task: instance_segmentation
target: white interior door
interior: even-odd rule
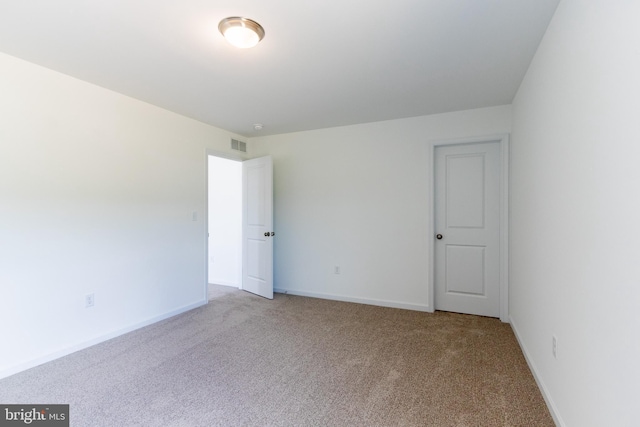
[[[436,234],[435,253],[435,309],[495,317],[500,317],[500,142],[488,142],[472,144],[438,146],[435,150],[435,230]]]
[[[243,161],[243,272],[242,289],[251,292],[269,299],[273,298],[273,185],[272,160],[270,156]]]

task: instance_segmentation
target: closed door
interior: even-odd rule
[[[269,299],[273,299],[273,235],[273,195],[272,158],[268,156],[243,162],[243,272],[242,289],[251,292]]]
[[[500,317],[500,142],[438,146],[435,150],[435,305],[435,309],[494,317]]]

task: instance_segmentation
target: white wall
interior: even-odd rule
[[[476,110],[257,138],[251,140],[255,155],[272,154],[274,162],[274,187],[275,203],[274,278],[276,291],[426,310],[430,309],[428,294],[428,270],[430,237],[427,232],[430,219],[427,177],[431,172],[428,162],[429,141],[505,133],[510,131],[511,115],[510,105]],[[334,274],[335,265],[340,265],[341,275]]]
[[[561,425],[581,427],[596,426],[636,426],[640,419],[639,393],[640,375],[640,208],[640,74],[640,2],[633,0],[562,0],[514,101],[514,121],[512,138],[511,307],[512,324]],[[554,333],[558,339],[558,360],[552,357],[551,343]]]
[[[224,131],[0,53],[0,338],[0,376],[4,376],[146,323],[206,302],[205,225],[206,150],[227,151],[231,135]],[[95,292],[95,308],[84,309],[84,295]],[[192,221],[192,212],[198,213],[197,221]]]
[[[209,283],[229,286],[240,287],[241,281],[242,261],[242,163],[240,162],[209,155],[209,165],[208,169],[209,179],[208,193],[209,241],[209,272]]]

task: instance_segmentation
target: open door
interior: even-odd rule
[[[273,299],[273,238],[274,234],[273,229],[273,172],[271,155],[260,158],[249,160],[243,162],[243,262],[242,289],[269,299]]]

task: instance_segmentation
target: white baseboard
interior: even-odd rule
[[[24,362],[15,365],[0,371],[0,379],[5,378],[34,367],[54,360],[84,349],[135,330],[169,318],[207,304],[207,300],[187,305],[158,316],[153,317],[132,325],[100,336],[68,347],[64,349]]]
[[[274,288],[275,293],[287,294],[339,301],[358,303],[377,306],[396,308],[426,312],[433,312],[433,309],[426,305],[406,303],[395,301],[371,299],[365,298],[353,297],[342,295],[329,294],[279,288]]]
[[[539,375],[537,368],[531,357],[518,332],[517,326],[511,317],[509,318],[511,327],[523,353],[526,361],[531,371],[538,386],[545,401],[556,426],[561,427],[565,427],[566,425],[562,419],[543,381]]]

